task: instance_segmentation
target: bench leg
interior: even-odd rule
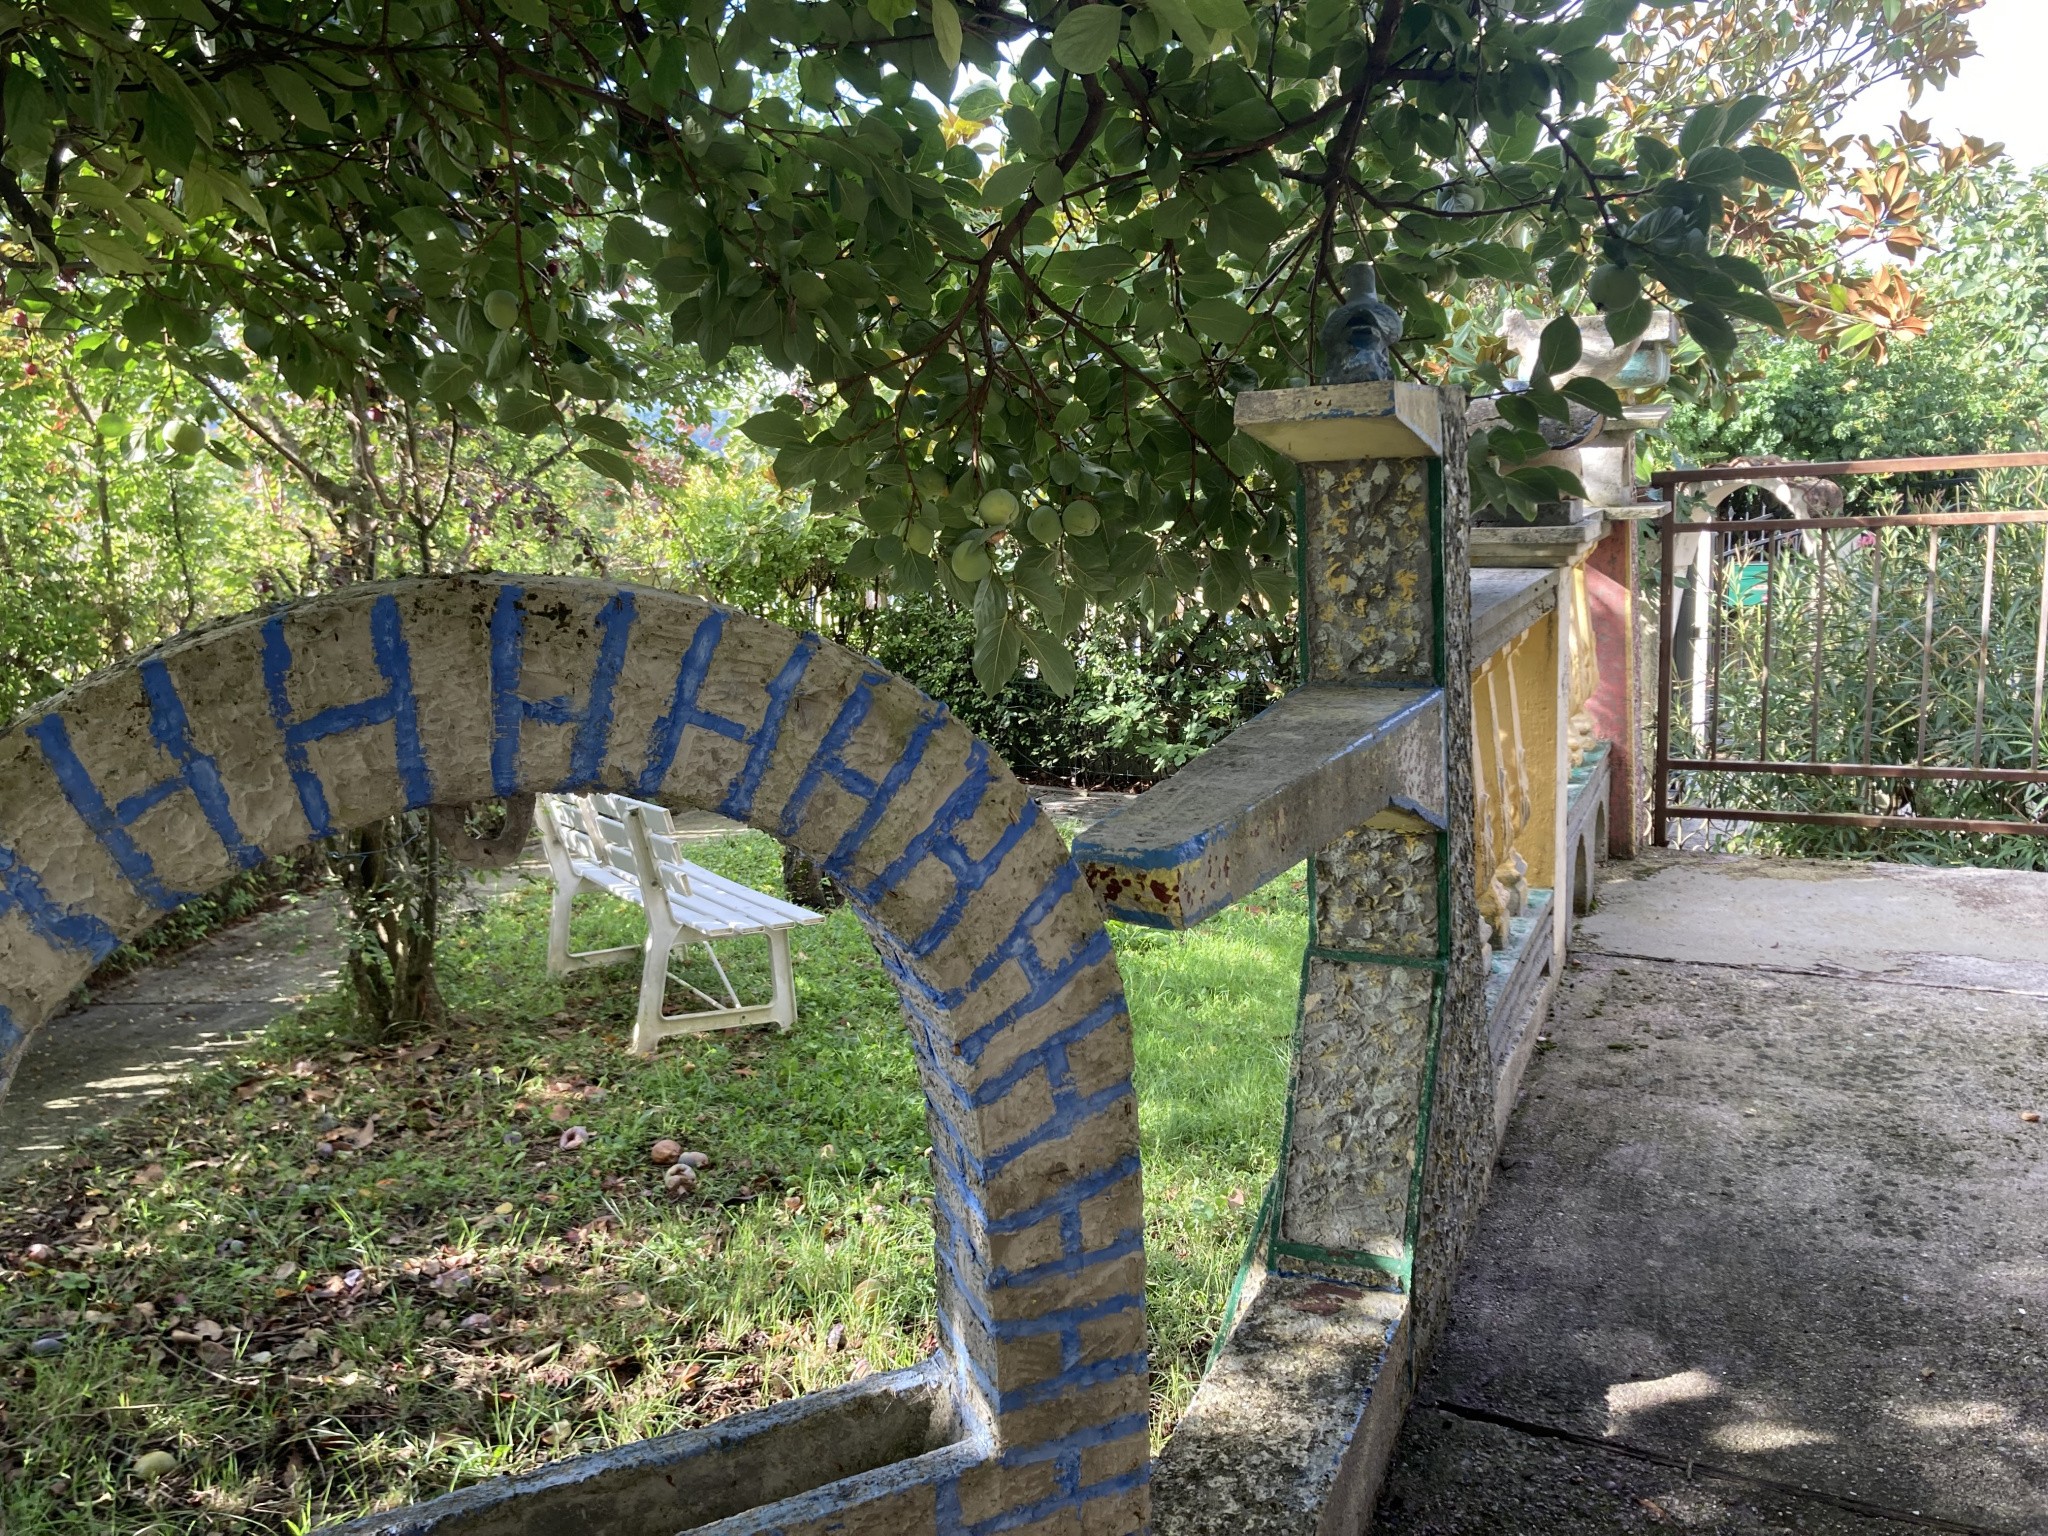
[[[547,943],[547,965],[550,972],[557,975],[564,974],[572,968],[569,947],[569,936],[575,891],[573,887],[557,882],[553,893]]]
[[[787,933],[768,934],[775,990],[770,1001],[759,1004],[742,1004],[728,979],[724,981],[729,999],[723,1003],[689,982],[676,978],[678,985],[695,994],[705,1007],[672,1014],[665,1008],[673,948],[692,937],[686,932],[650,937],[645,955],[636,1022],[631,1048],[636,1054],[652,1054],[661,1038],[702,1034],[772,1023],[786,1030],[794,1023],[796,1009]],[[722,979],[725,973],[711,944],[705,944]]]
[[[572,951],[568,945],[574,898],[579,892],[577,888],[557,884],[552,898],[547,947],[547,968],[554,975],[601,966],[628,962],[641,954],[641,946],[630,945],[583,952]]]
[[[652,1055],[664,1033],[666,992],[669,962],[677,936],[671,932],[660,932],[651,923],[649,936],[645,946],[635,1028],[631,1045],[632,1052],[641,1055]]]
[[[790,940],[788,930],[778,930],[769,935],[773,981],[772,1009],[774,1022],[786,1033],[796,1022],[796,1001],[794,995]]]

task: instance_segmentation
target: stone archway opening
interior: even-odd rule
[[[178,639],[49,702],[0,736],[0,1082],[10,1076],[28,1038],[113,945],[238,870],[400,812],[567,789],[610,788],[679,809],[710,809],[773,835],[825,870],[857,912],[901,995],[932,1130],[940,1351],[927,1365],[671,1438],[580,1459],[362,1524],[364,1531],[512,1532],[580,1518],[617,1532],[858,1530],[981,1532],[1071,1515],[1107,1530],[1143,1528],[1148,1480],[1142,1217],[1129,1021],[1099,907],[1022,785],[944,708],[845,649],[687,597],[601,582],[543,577],[444,577],[366,586],[226,622]]]

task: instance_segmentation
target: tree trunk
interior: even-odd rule
[[[828,912],[844,904],[845,896],[828,874],[810,859],[793,848],[784,845],[781,856],[784,884],[789,900],[815,911]]]
[[[349,908],[348,968],[359,1024],[369,1042],[380,1043],[395,1031],[438,1026],[447,1018],[434,967],[442,870],[438,842],[426,815],[410,814],[386,819],[349,835],[328,857],[338,873]]]

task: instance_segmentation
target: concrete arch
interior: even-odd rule
[[[844,648],[675,593],[560,577],[463,576],[368,585],[210,626],[82,683],[0,733],[0,1089],[30,1036],[115,943],[241,868],[401,810],[548,789],[613,788],[676,807],[710,808],[776,835],[822,863],[847,892],[899,989],[927,1096],[933,1141],[941,1353],[933,1371],[945,1444],[746,1515],[725,1512],[717,1530],[975,1532],[1024,1526],[1129,1533],[1145,1527],[1148,1466],[1142,1215],[1129,1021],[1101,913],[1054,831],[1006,767],[941,705]],[[429,1522],[406,1530],[499,1529]]]

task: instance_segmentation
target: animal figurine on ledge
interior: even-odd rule
[[[1348,298],[1328,316],[1319,333],[1322,384],[1331,385],[1389,381],[1394,377],[1390,346],[1402,336],[1403,326],[1399,313],[1379,298],[1375,271],[1369,263],[1347,267],[1339,280]]]

